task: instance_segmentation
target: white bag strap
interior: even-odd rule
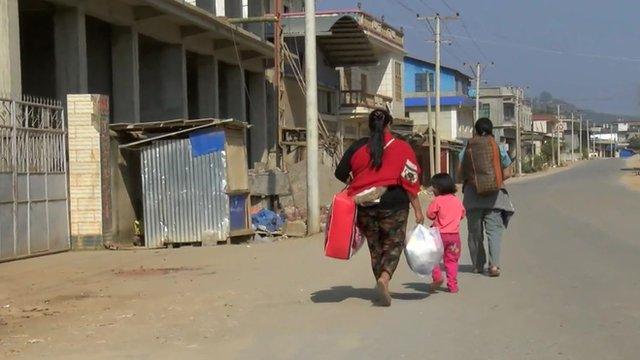
[[[384,150],[389,146],[395,141],[395,138],[393,138],[387,142],[387,145],[386,143],[383,149]]]

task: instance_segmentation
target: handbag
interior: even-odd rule
[[[326,256],[329,257],[344,260],[348,260],[361,248],[365,240],[357,226],[357,207],[353,198],[349,196],[346,189],[334,196],[326,225],[324,251]]]

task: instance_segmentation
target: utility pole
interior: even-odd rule
[[[598,139],[598,134],[594,134],[593,139],[593,148],[598,157],[602,157],[601,148],[601,146],[599,149],[597,141]],[[603,128],[600,128],[599,135],[602,136],[602,134]],[[594,127],[595,125],[595,120],[594,122]]]
[[[610,143],[611,147],[611,157],[614,158],[615,156],[615,151],[614,147],[615,143],[614,136],[613,127],[613,123],[611,123],[610,126],[610,131],[611,139]]]
[[[284,85],[282,80],[284,68],[284,55],[282,52],[283,35],[281,17],[282,9],[282,0],[274,0],[274,13],[277,21],[274,24],[274,48],[275,52],[274,57],[274,93],[276,97],[276,115],[277,131],[276,158],[276,162],[284,171],[285,167],[285,148],[282,144],[283,139],[284,117],[285,110],[284,107]]]
[[[475,78],[475,107],[474,122],[480,118],[480,89],[481,79],[483,71],[483,65],[479,61],[474,65],[468,64],[470,69]],[[491,66],[495,63],[491,62]],[[485,64],[484,68],[486,68]]]
[[[441,164],[441,141],[439,127],[441,108],[441,42],[442,44],[441,35],[441,20],[451,20],[458,19],[459,15],[443,17],[437,13],[433,17],[421,18],[418,16],[418,20],[435,21],[435,28],[434,32],[435,38],[435,96],[436,100],[435,107],[435,119],[434,123],[435,137],[435,168],[438,173],[442,171]]]
[[[426,98],[427,102],[428,131],[429,157],[430,177],[433,177],[436,173],[436,169],[434,161],[434,146],[432,121],[433,121],[431,105],[431,82],[428,72],[427,75],[427,94]]]
[[[579,132],[580,136],[579,135],[580,141],[579,146],[580,156],[584,161],[583,144],[583,116],[584,115],[580,114],[579,128]]]
[[[574,149],[575,151],[574,134],[574,114],[572,111],[571,116],[571,159],[572,163],[575,162]]]
[[[441,19],[438,13],[435,18],[436,24],[435,37],[436,35],[436,44],[435,87],[436,96],[435,123],[435,128],[436,134],[435,143],[435,166],[438,173],[442,172],[441,163],[441,143],[439,127],[440,122],[441,102],[441,88],[441,83]]]
[[[561,132],[563,136],[563,126],[561,121],[560,120],[560,106],[558,103],[557,107],[558,119],[559,121],[557,130],[558,134],[557,145],[557,161],[559,167],[561,164]]]
[[[305,55],[306,106],[307,178],[307,222],[308,234],[314,234],[319,232],[319,209],[318,156],[319,145],[318,140],[317,72],[316,41],[316,27],[315,4],[315,0],[305,0]]]
[[[517,176],[522,176],[522,145],[521,136],[520,101],[520,96],[521,88],[515,88],[516,97],[515,106],[516,135],[516,164]]]
[[[479,113],[480,109],[480,93],[481,71],[481,65],[479,61],[476,65],[476,71],[475,75],[476,79],[475,110],[475,116],[474,123],[479,119],[480,115]]]
[[[555,149],[554,145],[555,141],[554,141],[556,129],[554,127],[551,132],[552,133],[551,140],[551,151],[552,161],[551,165],[553,166],[556,164],[555,157]],[[557,124],[556,125],[557,127]]]
[[[591,147],[590,142],[590,133],[589,120],[586,120],[586,137],[587,143],[586,141],[587,149],[587,160],[591,159],[590,158],[591,151],[590,148]]]

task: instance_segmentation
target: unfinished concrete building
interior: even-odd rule
[[[251,125],[246,136],[247,164],[264,161],[276,147],[275,132],[276,125],[273,91],[265,73],[268,67],[273,66],[274,45],[265,39],[266,22],[244,23],[237,18],[258,17],[272,12],[272,0],[0,0],[0,97],[5,108],[19,110],[0,114],[0,127],[3,133],[2,151],[14,157],[23,155],[28,162],[36,155],[19,152],[37,143],[33,136],[17,139],[17,154],[10,137],[31,131],[31,122],[19,122],[17,132],[15,118],[35,113],[30,109],[46,109],[40,113],[64,114],[61,104],[66,104],[68,94],[101,94],[99,114],[106,114],[107,118],[95,117],[106,123],[156,123],[169,120],[229,118]],[[109,225],[113,238],[131,239],[133,220],[142,218],[139,156],[118,149],[116,144],[111,144],[113,151],[103,152],[105,147],[87,150],[97,165],[106,161],[111,168],[103,172],[100,180],[76,174],[80,180],[91,180],[102,187],[110,201],[102,200],[102,208],[109,204]],[[0,191],[0,203],[13,210],[9,216],[15,225],[6,231],[10,236],[0,235],[7,257],[25,256],[35,252],[61,250],[64,246],[41,250],[39,245],[26,252],[18,251],[22,240],[18,220],[23,207],[20,183],[14,179],[28,178],[30,169],[23,171],[8,158],[0,171],[8,179],[7,192]],[[88,112],[77,107],[77,100],[70,112],[85,122]],[[63,115],[62,129],[52,130],[67,136],[67,117]],[[65,175],[68,166],[65,162],[53,176]],[[103,136],[105,127],[101,123],[96,131]],[[79,136],[79,131],[68,129],[69,136]],[[19,244],[11,248],[4,246],[5,237],[8,243]],[[50,124],[39,119],[33,124]],[[69,187],[75,186],[72,178]]]
[[[252,124],[250,161],[262,161],[268,152],[266,131],[274,117],[269,115],[265,71],[268,59],[273,57],[273,44],[264,40],[265,23],[237,26],[224,19],[263,15],[269,11],[269,2],[262,0],[191,0],[2,0],[0,15],[0,93],[21,94],[64,100],[67,94],[88,93],[108,95],[111,103],[111,122],[141,122],[212,117],[246,121]]]

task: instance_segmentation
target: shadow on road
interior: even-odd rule
[[[315,292],[311,294],[311,301],[315,303],[338,303],[353,298],[365,300],[374,303],[378,300],[377,292],[371,288],[355,288],[351,286],[334,286],[332,288]],[[407,301],[424,299],[430,295],[426,292],[414,293],[401,293],[391,292],[391,298],[398,300],[405,300]]]
[[[425,282],[413,282],[411,283],[404,283],[403,285],[405,288],[414,290],[428,295],[429,291],[429,284]]]
[[[351,286],[334,286],[332,288],[315,292],[311,294],[311,301],[315,303],[338,303],[351,298],[356,298],[373,302],[377,299],[376,290],[369,288],[355,288]]]
[[[459,265],[458,270],[459,273],[473,273],[474,267],[473,269],[473,265],[469,264],[464,264],[466,265]]]

